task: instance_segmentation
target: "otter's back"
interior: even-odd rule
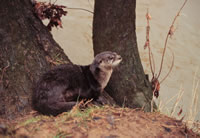
[[[32,98],[33,108],[45,114],[49,112],[49,104],[54,104],[60,102],[64,102],[77,101],[77,98],[88,99],[98,97],[100,93],[100,91],[93,89],[100,87],[95,79],[89,69],[89,66],[81,66],[69,64],[64,64],[58,66],[44,74],[38,82],[34,90]]]

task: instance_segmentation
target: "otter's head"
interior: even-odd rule
[[[107,73],[109,72],[112,73],[113,68],[117,66],[122,60],[121,56],[114,52],[106,51],[101,53],[100,53],[96,55],[94,59],[92,64],[90,65],[90,69],[93,74],[97,74],[100,72],[98,71]]]
[[[94,65],[100,69],[105,70],[113,69],[115,67],[122,61],[122,57],[116,53],[114,52],[107,51],[97,54],[93,62]]]
[[[93,74],[95,79],[98,81],[101,86],[102,90],[105,88],[110,78],[114,67],[116,67],[122,60],[121,56],[114,52],[106,51],[107,52],[103,52],[97,55],[96,56],[93,62],[90,66],[90,69],[92,73]]]

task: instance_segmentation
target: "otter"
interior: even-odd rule
[[[58,66],[42,75],[42,76],[36,84],[32,96],[32,104],[34,109],[43,114],[55,116],[63,112],[71,110],[73,106],[77,104],[77,101],[84,99],[88,100],[90,99],[97,100],[100,95],[103,91],[107,84],[110,78],[113,71],[113,68],[117,66],[122,60],[121,56],[114,52],[107,51],[96,55],[92,63],[89,65],[84,66],[72,64],[63,64]]]

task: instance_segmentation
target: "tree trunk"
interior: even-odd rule
[[[108,50],[109,51],[114,51],[121,55],[123,59],[122,63],[112,76],[110,81],[107,87],[106,86],[106,91],[111,95],[118,104],[122,106],[126,106],[134,108],[140,108],[144,106],[146,111],[150,111],[152,95],[152,93],[149,81],[146,79],[141,62],[137,46],[135,28],[135,14],[136,0],[96,0],[95,3],[94,15],[93,26],[93,35],[94,53],[96,54],[100,52]]]
[[[1,0],[0,9],[0,74],[0,116],[12,119],[18,114],[22,114],[30,110],[30,96],[32,91],[32,87],[34,83],[42,73],[50,69],[52,65],[52,61],[56,62],[61,61],[66,63],[70,62],[69,60],[57,43],[53,40],[52,36],[48,30],[34,13],[32,3],[28,0]]]

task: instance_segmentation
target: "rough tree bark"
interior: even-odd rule
[[[30,98],[33,83],[37,80],[40,74],[49,69],[53,65],[51,61],[62,61],[66,63],[70,61],[59,46],[53,39],[51,34],[38,18],[34,14],[32,5],[29,0],[1,0],[0,9],[0,116],[5,117],[11,119],[15,117],[15,115],[19,113],[22,114],[30,109]]]
[[[135,14],[136,0],[95,0],[95,4],[93,24],[93,40],[94,50],[95,54],[106,50],[118,52],[123,58],[123,60],[117,71],[114,72],[108,85],[106,90],[114,99],[118,104],[123,105],[134,108],[142,107],[145,106],[145,111],[150,111],[150,102],[152,98],[152,93],[149,82],[146,78],[143,69],[140,59],[138,50],[137,46],[135,28]]]

